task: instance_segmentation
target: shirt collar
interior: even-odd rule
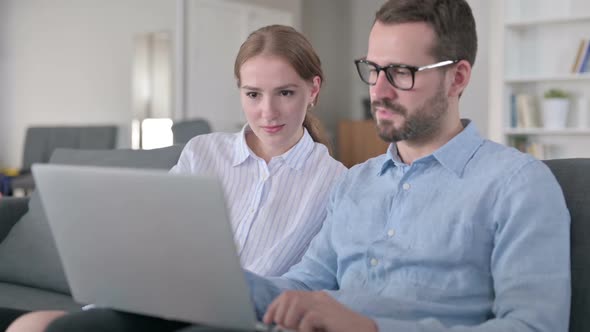
[[[462,131],[441,147],[434,152],[431,156],[435,158],[441,165],[454,173],[459,177],[461,177],[466,166],[471,158],[483,143],[484,139],[480,135],[474,123],[468,119],[462,119],[461,121],[464,128]],[[392,167],[398,167],[405,165],[401,160],[398,154],[397,148],[395,144],[390,144],[387,153],[387,157],[378,175],[383,175],[388,168]],[[420,159],[430,158],[426,156]]]
[[[274,158],[281,158],[291,169],[299,170],[304,166],[305,161],[314,149],[315,143],[305,127],[304,129],[304,133],[302,138],[290,149],[281,155]],[[250,157],[257,159],[259,159],[249,147],[246,142],[246,134],[252,131],[247,123],[238,134],[237,132],[238,137],[235,142],[234,149],[233,166],[237,166],[243,163]]]
[[[246,161],[250,154],[254,155],[249,148],[246,143],[246,133],[251,132],[251,130],[247,123],[245,124],[240,132],[236,133],[237,137],[234,144],[233,153],[233,161],[232,166],[237,166]]]

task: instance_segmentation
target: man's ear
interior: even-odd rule
[[[452,75],[451,79],[449,93],[448,92],[449,97],[454,96],[459,97],[465,89],[470,81],[471,73],[471,66],[469,62],[465,60],[461,60],[456,64],[454,69],[448,72]]]

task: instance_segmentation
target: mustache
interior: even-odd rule
[[[406,108],[399,104],[395,103],[394,103],[389,99],[382,99],[380,100],[376,100],[371,102],[371,110],[374,115],[376,111],[376,108],[384,108],[394,113],[397,113],[404,116],[408,113],[407,112]]]

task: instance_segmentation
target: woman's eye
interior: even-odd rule
[[[258,95],[258,93],[256,92],[248,92],[247,91],[246,96],[252,99],[255,99]]]
[[[281,96],[292,96],[294,93],[294,91],[290,90],[281,90],[280,93]]]

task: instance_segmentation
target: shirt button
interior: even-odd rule
[[[370,263],[372,266],[376,266],[378,264],[378,260],[376,258],[372,258],[370,261]]]
[[[395,233],[394,229],[389,229],[391,230],[388,230],[387,234],[389,237],[393,237]]]
[[[408,183],[404,183],[403,185],[403,189],[405,190],[409,190],[410,188],[410,184]]]

